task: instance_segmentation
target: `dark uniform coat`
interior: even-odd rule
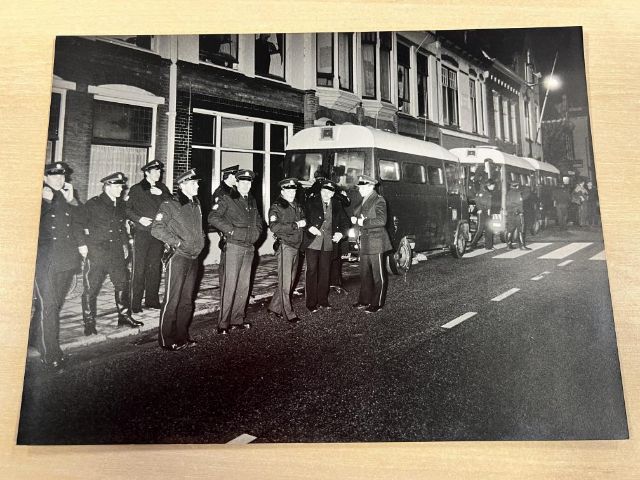
[[[162,202],[172,197],[171,193],[167,187],[162,182],[156,182],[155,186],[163,192],[159,195],[153,195],[151,192],[151,185],[145,178],[141,182],[131,187],[126,204],[126,210],[127,218],[133,221],[135,230],[151,231],[151,226],[145,226],[139,223],[140,217],[147,217],[153,220],[157,213]]]
[[[233,191],[228,195],[221,197],[219,201],[213,206],[208,218],[209,223],[225,235],[228,243],[246,247],[253,247],[254,243],[258,240],[263,230],[263,222],[257,207],[256,201],[250,193],[244,200],[237,191]]]
[[[387,221],[387,205],[384,198],[374,191],[358,206],[353,214],[357,217],[364,216],[364,220],[363,224],[360,228],[360,254],[374,254],[383,253],[392,249],[392,247],[386,227]]]
[[[332,226],[331,235],[340,232],[345,238],[351,225],[343,206],[342,202],[334,196],[330,199],[332,218]],[[324,222],[324,214],[321,195],[317,194],[310,197],[305,207],[307,224],[307,228],[314,226],[320,230]],[[313,241],[316,237],[307,231],[305,231],[302,246],[305,250]]]
[[[299,249],[302,243],[304,230],[299,228],[296,222],[305,219],[305,214],[302,208],[296,201],[290,203],[280,196],[272,205],[269,211],[269,226],[271,230],[281,242],[294,248]]]
[[[197,258],[204,247],[204,236],[202,224],[202,215],[200,205],[196,196],[191,202],[183,193],[179,192],[175,197],[163,202],[156,215],[151,228],[152,235],[166,244],[176,249],[176,254],[193,259]]]

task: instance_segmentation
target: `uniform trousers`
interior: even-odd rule
[[[198,258],[192,259],[175,253],[168,263],[166,272],[165,297],[160,315],[159,330],[159,343],[162,347],[185,344],[189,337],[188,331],[192,320],[194,308],[194,293],[198,270]]]
[[[132,264],[131,285],[131,308],[134,310],[140,310],[143,296],[145,297],[145,302],[147,306],[158,306],[160,303],[159,296],[159,292],[161,277],[161,260],[163,253],[163,243],[151,235],[149,231],[143,230],[135,230]]]
[[[522,232],[524,228],[524,222],[523,218],[524,216],[521,212],[516,214],[508,214],[507,219],[506,225],[507,235],[507,239],[508,243],[513,243],[511,242],[517,241],[520,246],[524,246],[524,237],[522,236]]]
[[[382,307],[386,299],[387,281],[383,252],[376,254],[360,254],[360,262],[359,266],[360,272],[360,290],[358,299],[358,303],[368,305],[372,307]]]
[[[557,226],[558,225],[563,228],[566,228],[568,216],[568,210],[570,208],[566,205],[558,205],[559,206],[556,206]]]
[[[230,325],[241,325],[244,320],[245,312],[248,299],[251,277],[252,265],[254,257],[254,246],[250,247],[227,243],[226,248],[224,266],[224,274],[223,285],[221,285],[221,301],[218,328],[228,329]]]
[[[299,249],[282,243],[281,244],[276,254],[278,261],[278,285],[270,303],[268,309],[277,314],[281,314],[286,320],[291,319],[297,316],[292,307],[291,302],[291,297],[297,272],[299,257]]]
[[[331,262],[333,251],[316,250],[307,248],[305,253],[306,259],[305,291],[307,308],[313,310],[319,305],[324,306],[328,306],[329,283]]]
[[[342,287],[342,246],[346,242],[341,242],[336,245],[332,253],[330,273],[330,285],[335,286]]]
[[[488,212],[484,210],[478,214],[478,219],[477,230],[471,242],[471,246],[475,247],[484,233],[485,239],[485,248],[489,249],[493,248],[493,231],[490,223],[491,221],[491,215],[487,213]]]
[[[106,249],[95,249],[90,247],[89,252],[84,264],[83,273],[84,288],[83,297],[83,303],[89,302],[82,307],[86,311],[88,308],[94,317],[96,313],[96,305],[97,297],[100,291],[106,275],[108,274],[116,292],[116,304],[120,298],[124,307],[129,307],[129,285],[128,270],[126,266],[126,260],[123,253],[122,245],[118,244]],[[118,298],[118,292],[122,292],[123,296]]]
[[[71,280],[74,274],[74,269],[62,271],[55,271],[50,264],[37,265],[34,287],[34,291],[36,302],[33,329],[33,335],[36,339],[36,346],[41,356],[42,361],[47,365],[64,357],[59,345],[59,313],[62,306]]]

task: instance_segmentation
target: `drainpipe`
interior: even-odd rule
[[[170,57],[171,63],[169,73],[169,109],[167,113],[168,117],[167,150],[167,160],[165,182],[171,192],[173,189],[174,156],[175,148],[175,139],[177,92],[177,68],[178,46],[178,36],[172,35],[170,38]]]

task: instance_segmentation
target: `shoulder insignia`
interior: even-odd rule
[[[214,199],[214,203],[217,203],[218,202],[220,197],[218,196],[217,195]]]
[[[163,219],[163,215],[162,213],[158,213],[155,218],[155,221],[161,221]]]
[[[217,210],[219,208],[219,204],[216,203],[212,208],[213,210]]]
[[[277,216],[275,215],[271,215],[270,220],[270,222],[275,222],[277,220]]]

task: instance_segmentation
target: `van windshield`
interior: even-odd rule
[[[292,155],[289,165],[288,172],[289,170],[288,176],[297,178],[301,180],[313,180],[316,172],[322,168],[323,153],[296,153]]]
[[[288,176],[294,177],[306,181],[313,181],[317,172],[343,186],[351,186],[357,184],[358,176],[364,174],[365,158],[365,153],[361,151],[325,151],[323,152],[317,152],[293,153],[287,166]],[[323,166],[323,158],[325,161]]]
[[[335,157],[334,168],[332,174],[332,180],[341,185],[346,185],[350,186],[356,184],[358,180],[358,176],[364,174],[365,156],[364,152],[352,151],[347,151],[343,152],[336,152]]]

